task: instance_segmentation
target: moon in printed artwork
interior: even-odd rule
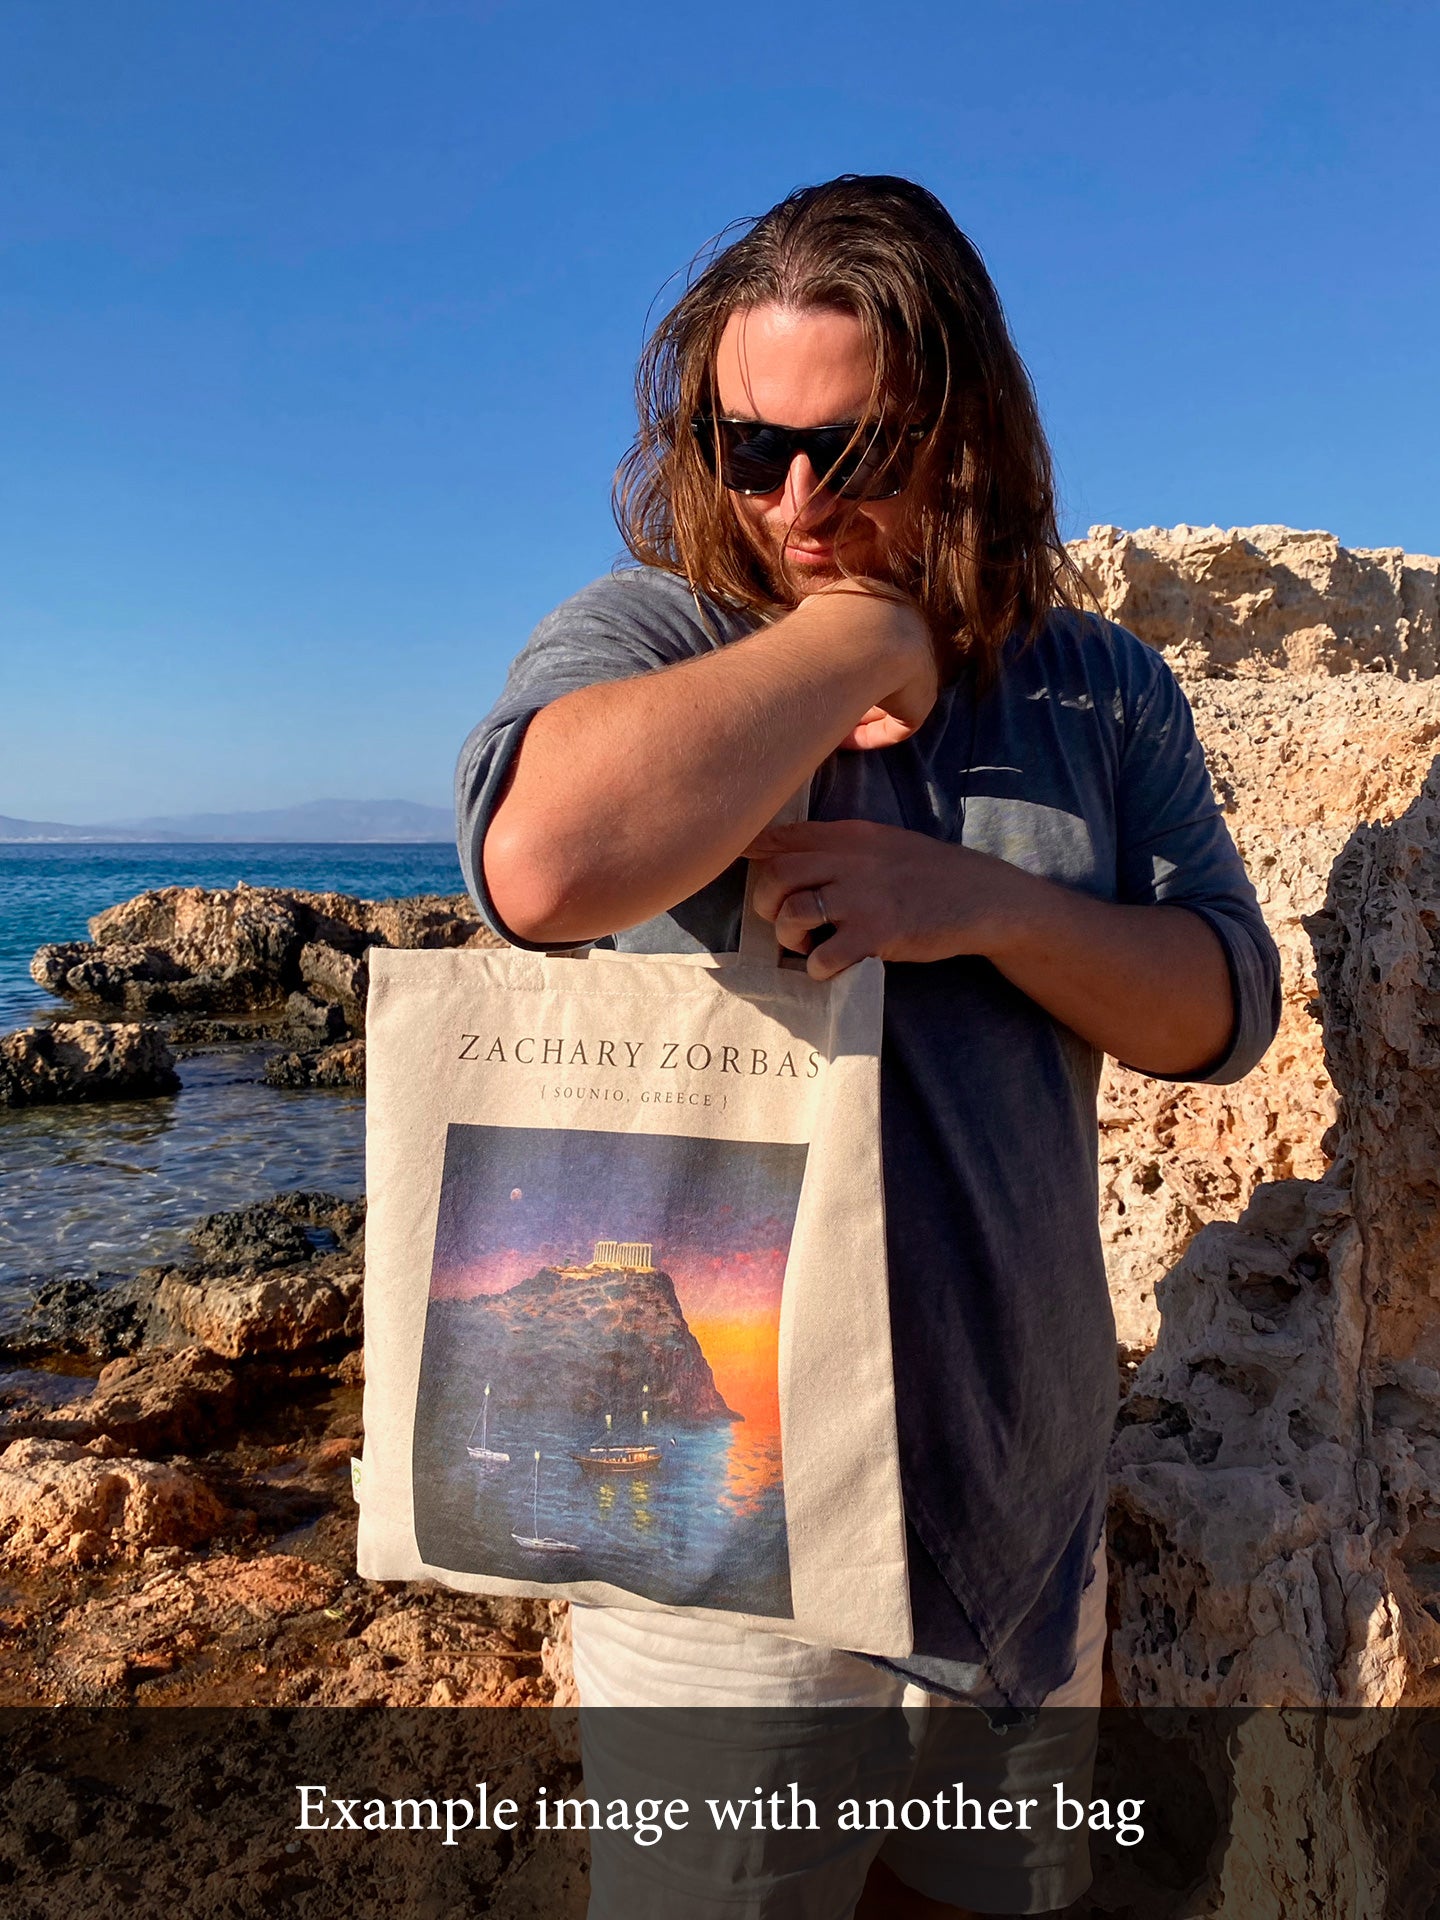
[[[523,1197],[523,1190],[517,1187],[511,1190],[510,1197],[512,1202],[520,1201]]]

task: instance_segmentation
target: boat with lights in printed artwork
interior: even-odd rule
[[[658,1468],[663,1462],[663,1452],[657,1445],[649,1442],[619,1443],[607,1437],[613,1433],[613,1420],[610,1414],[605,1415],[607,1440],[582,1451],[573,1452],[570,1457],[583,1468],[590,1471],[631,1471]],[[650,1415],[647,1401],[642,1407],[640,1417],[642,1429],[648,1430]],[[642,1396],[648,1396],[650,1388],[646,1385],[642,1387]]]

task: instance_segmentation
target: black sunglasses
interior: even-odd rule
[[[894,430],[880,423],[868,428],[854,421],[808,429],[794,429],[762,421],[736,420],[701,413],[691,423],[706,463],[727,490],[742,494],[767,494],[782,488],[796,453],[806,453],[824,489],[848,501],[890,499],[902,492],[909,481],[915,448],[929,430],[925,425]]]

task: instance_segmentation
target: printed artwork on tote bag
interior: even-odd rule
[[[783,1280],[808,1151],[801,1144],[452,1124],[448,1130],[421,1364],[413,1458],[416,1539],[426,1561],[514,1578],[596,1578],[664,1602],[789,1618],[792,1612],[780,1435],[779,1338]]]

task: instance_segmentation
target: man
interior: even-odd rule
[[[1049,458],[1028,380],[981,259],[934,197],[903,179],[848,177],[791,195],[709,263],[657,331],[639,368],[640,429],[617,486],[617,518],[639,568],[597,582],[543,621],[460,760],[461,859],[486,917],[517,944],[549,949],[609,937],[628,951],[734,950],[746,860],[758,864],[757,904],[818,979],[872,955],[887,962],[882,1116],[897,1403],[917,1654],[893,1677],[855,1657],[664,1615],[576,1610],[576,1660],[583,1701],[820,1703],[870,1698],[870,1682],[1009,1707],[1098,1700],[1103,1583],[1089,1579],[1104,1521],[1103,1459],[1116,1405],[1114,1337],[1097,1228],[1095,1096],[1103,1053],[1162,1078],[1232,1081],[1258,1061],[1278,1023],[1278,960],[1212,794],[1186,701],[1161,658],[1124,632],[1076,612],[1076,582],[1056,529]],[[781,803],[810,780],[809,820],[773,829]]]

